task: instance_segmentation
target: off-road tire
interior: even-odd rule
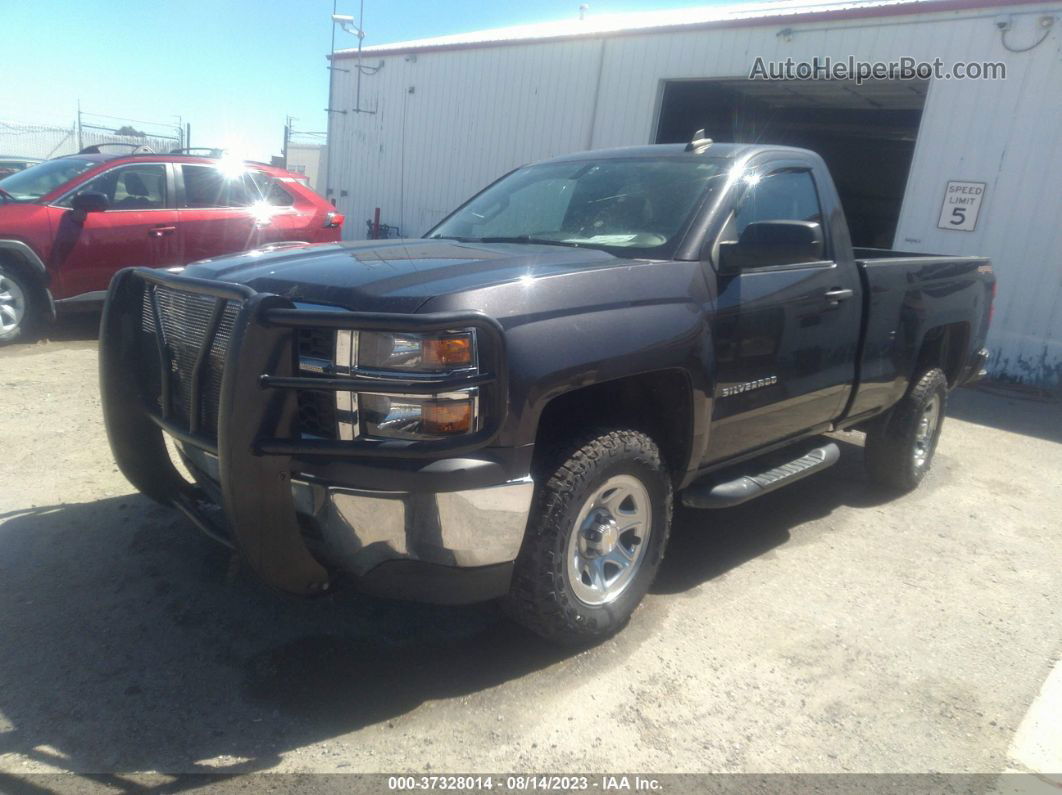
[[[650,587],[662,560],[670,529],[672,510],[672,483],[657,446],[645,433],[629,430],[608,430],[594,433],[557,453],[538,488],[523,546],[516,562],[510,593],[502,604],[510,617],[548,640],[564,645],[588,645],[610,636],[624,627]],[[633,476],[641,482],[649,496],[651,524],[639,569],[614,602],[590,606],[576,597],[565,573],[565,554],[580,511],[595,490],[617,475]]]
[[[0,259],[0,293],[10,294],[10,289],[4,289],[4,285],[14,285],[20,293],[22,305],[20,321],[12,328],[4,329],[5,323],[0,323],[0,347],[19,341],[31,341],[37,334],[42,316],[40,290],[37,285],[27,278],[23,270]],[[11,312],[10,308],[0,306],[0,311]],[[2,320],[6,322],[9,318],[5,316]]]
[[[870,425],[867,431],[864,455],[866,469],[870,480],[887,488],[903,492],[911,491],[919,485],[930,469],[943,424],[947,406],[948,386],[944,373],[937,367],[921,374],[898,404]],[[916,444],[923,415],[934,398],[939,399],[939,413],[933,429],[924,463],[919,464],[916,458]]]

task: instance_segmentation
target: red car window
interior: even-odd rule
[[[77,189],[77,193],[96,192],[104,194],[108,198],[111,210],[136,209],[162,209],[168,207],[168,199],[166,166],[162,164],[131,164],[111,169],[89,180]],[[60,202],[59,206],[70,207],[73,198],[73,194]]]
[[[294,204],[294,197],[288,192],[272,177],[260,171],[249,171],[246,177],[253,195],[273,206],[290,206]]]
[[[181,166],[185,189],[184,206],[190,208],[240,207],[249,205],[249,201],[245,185],[239,176],[232,177],[214,166],[185,164]]]

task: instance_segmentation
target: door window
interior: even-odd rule
[[[105,172],[90,180],[78,189],[77,193],[90,192],[98,192],[107,196],[111,210],[132,210],[163,209],[168,207],[167,181],[166,166],[161,164],[133,164],[117,167]],[[69,207],[73,199],[73,194],[60,202],[60,206]]]
[[[822,215],[817,192],[811,174],[805,170],[782,170],[770,174],[749,185],[736,210],[734,218],[734,236],[739,239],[741,234],[750,223],[763,221],[790,220],[822,223]]]
[[[294,201],[293,197],[274,179],[265,173],[257,171],[250,171],[245,176],[248,192],[252,203],[264,202],[271,206],[279,207],[292,205]]]
[[[262,172],[250,171],[233,175],[211,166],[191,165],[181,165],[184,180],[185,196],[184,206],[190,208],[245,208],[263,203],[273,206],[291,206],[294,202],[294,198],[273,179]]]
[[[181,165],[184,187],[184,208],[220,208],[247,207],[250,202],[243,174],[232,175],[212,166],[200,165]]]

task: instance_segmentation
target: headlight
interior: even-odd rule
[[[446,374],[457,370],[472,369],[476,367],[475,334],[473,330],[435,334],[364,332],[358,333],[357,370],[376,370],[418,374]]]
[[[398,333],[339,330],[336,336],[335,373],[368,378],[426,379],[447,377],[459,373],[474,374],[479,367],[475,329],[457,329],[439,333]],[[340,439],[351,439],[364,435],[375,437],[414,440],[438,439],[477,432],[481,428],[479,388],[472,388],[455,391],[426,395],[337,392],[336,403]]]
[[[428,396],[359,394],[359,409],[365,433],[372,436],[420,440],[466,434],[477,431],[478,415],[478,388],[459,392]]]

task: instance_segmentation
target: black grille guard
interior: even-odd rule
[[[290,485],[294,455],[302,459],[442,458],[484,447],[496,437],[508,411],[504,331],[496,321],[480,313],[385,314],[296,308],[291,299],[237,284],[206,280],[144,268],[122,269],[112,281],[103,313],[100,338],[100,382],[102,406],[109,441],[119,469],[136,488],[157,501],[178,507],[208,533],[210,522],[203,509],[204,495],[178,472],[168,453],[163,432],[217,456],[223,505],[234,545],[257,575],[271,585],[300,594],[317,593],[328,588],[329,574],[307,550],[299,530]],[[386,331],[441,331],[467,327],[476,328],[480,367],[477,375],[434,379],[308,377],[297,375],[296,330],[307,327]],[[481,428],[471,435],[436,441],[302,439],[297,432],[297,391],[302,390],[424,394],[459,390],[480,387]],[[156,303],[153,350],[144,350],[150,337],[142,331],[145,291],[151,285],[216,299],[192,369],[188,417],[178,416],[172,404],[172,365]],[[200,426],[204,369],[227,302],[239,304],[224,357],[216,438]]]

